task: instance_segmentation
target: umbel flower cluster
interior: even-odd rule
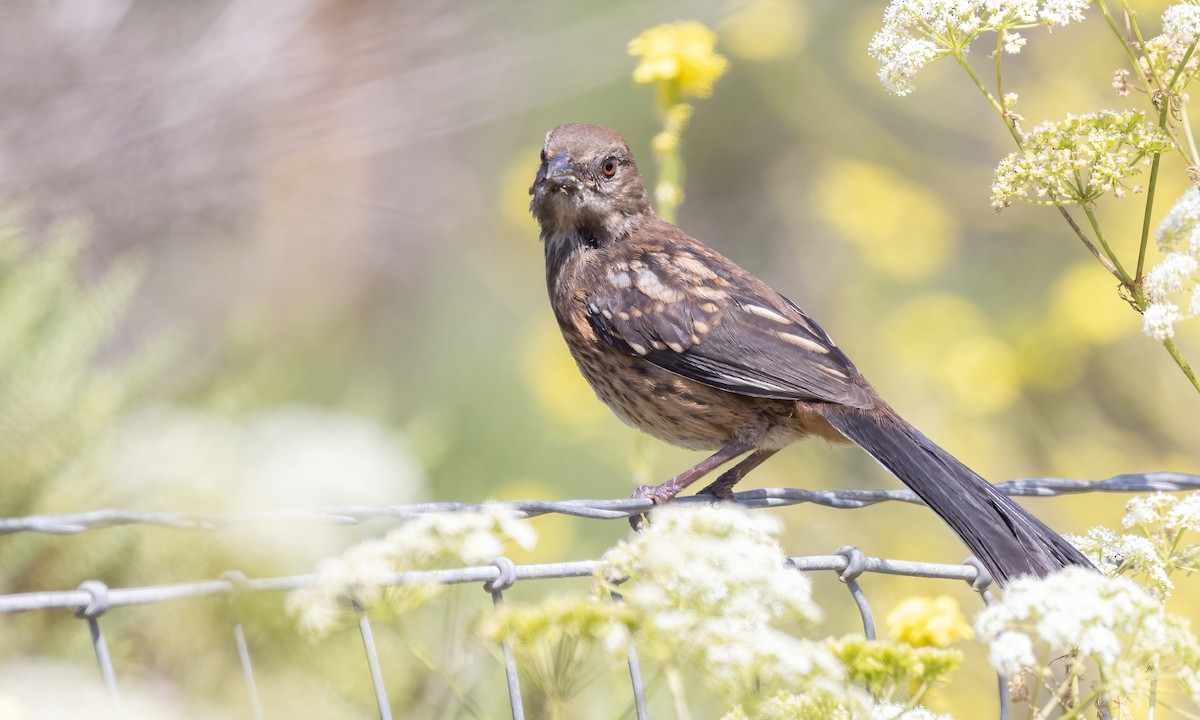
[[[1179,199],[1159,226],[1156,236],[1157,243],[1164,256],[1161,261],[1147,272],[1143,282],[1143,289],[1149,303],[1143,315],[1143,330],[1149,336],[1160,341],[1174,336],[1176,322],[1188,316],[1200,316],[1200,189],[1191,186]]]
[[[909,686],[928,689],[959,664],[962,654],[936,645],[963,638],[970,632],[961,617],[942,600],[911,605],[888,623],[913,638],[923,634],[915,626],[933,624],[941,629],[922,635],[927,646],[871,642],[860,636],[821,641],[797,637],[783,626],[811,627],[821,619],[807,577],[789,567],[776,537],[782,528],[774,517],[733,506],[670,505],[657,511],[647,531],[610,549],[595,575],[602,594],[618,593],[622,601],[615,603],[603,596],[556,596],[534,605],[507,605],[484,623],[484,634],[494,640],[506,639],[536,667],[542,658],[563,656],[562,647],[591,642],[619,655],[631,642],[663,667],[680,717],[689,717],[686,694],[679,679],[684,669],[701,678],[726,704],[725,720],[814,718],[935,720],[910,697],[907,702],[894,702]],[[555,696],[557,676],[539,680],[547,695]],[[930,621],[940,610],[953,610],[947,622]]]
[[[1056,28],[1081,19],[1091,0],[1050,0],[1040,3],[1033,0],[894,0],[886,10],[882,28],[875,34],[868,51],[880,63],[879,77],[886,90],[897,95],[906,95],[914,90],[913,79],[922,67],[939,58],[966,52],[971,42],[985,32],[997,32],[999,45],[1006,53],[1019,53],[1027,40],[1018,31],[1043,25]]]
[[[1069,115],[1065,120],[1038,125],[1027,135],[1024,148],[1007,156],[997,167],[992,188],[992,204],[997,210],[1007,207],[1016,199],[1038,203],[1053,204],[1065,201],[1076,204],[1092,203],[1108,191],[1121,198],[1126,191],[1125,181],[1149,165],[1154,155],[1170,148],[1171,144],[1164,132],[1146,121],[1143,113],[1132,111],[1102,111],[1079,116]],[[1137,192],[1142,188],[1134,186],[1127,189]]]
[[[700,680],[719,702],[723,720],[834,718],[841,720],[937,720],[919,702],[961,663],[963,653],[951,646],[972,637],[972,630],[951,597],[909,598],[896,605],[885,621],[891,640],[868,640],[860,634],[813,639],[795,634],[798,627],[811,632],[821,620],[807,577],[790,566],[777,538],[782,529],[776,517],[730,505],[674,504],[658,510],[648,530],[618,544],[604,556],[594,576],[594,593],[555,594],[533,603],[507,603],[485,614],[478,626],[485,640],[508,641],[544,697],[558,704],[549,715],[560,718],[594,672],[581,670],[592,651],[620,666],[630,645],[660,669],[676,705],[676,717],[691,717],[687,704]],[[1157,693],[1170,691],[1200,703],[1200,646],[1186,621],[1165,611],[1173,574],[1200,571],[1200,546],[1189,542],[1200,529],[1200,492],[1181,497],[1162,493],[1130,500],[1121,533],[1098,527],[1074,541],[1104,572],[1072,568],[1045,578],[1021,578],[1010,583],[1000,599],[976,616],[975,629],[996,668],[1008,674],[1015,687],[1048,687],[1052,696],[1036,717],[1093,716],[1096,707],[1154,706]],[[365,543],[320,566],[321,585],[291,594],[287,605],[312,633],[327,633],[348,616],[346,600],[375,615],[405,617],[435,597],[438,586],[399,581],[395,572],[484,563],[511,542],[530,547],[535,539],[528,525],[496,507],[484,511],[421,516],[379,540]]]

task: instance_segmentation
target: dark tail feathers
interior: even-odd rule
[[[1042,576],[1071,565],[1093,567],[1087,558],[1060,536],[893,412],[886,408],[872,412],[839,405],[830,405],[822,407],[824,417],[840,432],[865,450],[901,480],[939,516],[947,523],[1001,585],[1020,575]]]

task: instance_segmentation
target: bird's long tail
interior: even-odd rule
[[[1088,559],[1064,539],[888,408],[872,411],[837,405],[822,406],[822,414],[836,429],[865,450],[901,480],[927,505],[946,522],[1001,585],[1020,575],[1042,576],[1071,565],[1093,567]]]

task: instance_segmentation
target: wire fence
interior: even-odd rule
[[[230,570],[213,579],[145,587],[111,588],[101,580],[87,580],[74,590],[0,594],[0,615],[28,612],[71,611],[87,625],[101,677],[114,713],[120,716],[122,705],[116,671],[99,619],[117,609],[201,597],[236,598],[247,594],[284,592],[316,586],[320,578],[315,574],[254,578]],[[192,531],[206,531],[267,522],[306,522],[350,526],[381,518],[412,518],[426,513],[476,510],[484,506],[470,503],[425,503],[383,506],[345,506],[248,514],[151,513],[117,510],[0,519],[0,534],[23,533],[74,534],[122,525],[147,525]],[[789,564],[801,573],[834,572],[850,592],[868,639],[875,638],[874,614],[857,578],[867,573],[967,582],[989,604],[991,577],[972,557],[960,565],[919,562],[866,556],[855,547],[840,547],[834,554],[789,558]],[[377,580],[382,587],[434,582],[445,585],[480,584],[498,606],[504,602],[504,592],[518,582],[591,576],[598,566],[597,560],[522,565],[502,556],[483,566],[391,574]],[[1015,480],[996,484],[1007,495],[1058,497],[1087,492],[1119,492],[1179,491],[1200,489],[1200,476],[1175,473],[1126,474],[1100,481],[1040,478]],[[810,503],[849,510],[886,501],[919,502],[910,492],[893,490],[848,490],[816,492],[793,488],[772,488],[737,493],[737,502],[755,509]],[[589,519],[624,519],[650,509],[648,500],[616,500],[526,501],[495,503],[524,518],[554,513]],[[368,616],[361,607],[356,607],[358,627],[380,719],[392,718],[386,683]],[[236,619],[229,631],[241,665],[251,715],[258,720],[264,716],[243,626]],[[510,645],[501,645],[512,718],[524,719],[517,660]],[[627,648],[631,695],[638,720],[648,718],[644,685],[635,647]],[[1006,677],[998,677],[1000,718],[1010,716]],[[702,498],[679,498],[679,502],[710,501]]]

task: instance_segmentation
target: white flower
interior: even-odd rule
[[[1144,574],[1149,583],[1163,596],[1170,594],[1173,585],[1168,576],[1168,569],[1153,543],[1143,535],[1126,534],[1120,535],[1105,527],[1092,527],[1084,537],[1068,535],[1067,539],[1092,561],[1105,574],[1114,575],[1127,571]]]
[[[951,715],[935,714],[923,707],[919,706],[908,709],[903,705],[891,703],[881,703],[872,708],[870,720],[952,720]]]
[[[811,586],[806,576],[787,567],[785,554],[775,538],[781,528],[776,518],[763,514],[752,514],[736,507],[681,504],[658,509],[649,528],[634,539],[622,542],[606,554],[598,575],[602,578],[630,577],[633,581],[619,588],[630,606],[653,607],[686,617],[672,617],[671,623],[681,630],[713,621],[735,633],[739,626],[761,626],[779,617],[814,623],[822,615],[811,599]]]
[[[340,557],[323,560],[317,567],[318,582],[315,587],[295,591],[286,599],[287,610],[299,616],[300,625],[313,634],[323,634],[334,628],[343,616],[344,599],[351,598],[364,607],[370,608],[386,599],[389,608],[396,612],[428,602],[442,587],[434,583],[409,583],[394,586],[393,578],[398,573],[444,567],[451,558],[469,565],[481,564],[503,553],[507,541],[529,550],[536,542],[536,533],[527,522],[517,519],[504,507],[489,505],[480,510],[422,515],[389,532],[383,539],[366,541],[350,548]]]
[[[1044,578],[1022,577],[1010,582],[1001,601],[983,610],[977,618],[976,629],[995,655],[994,667],[1011,673],[1019,666],[1031,666],[1032,653],[1024,641],[1011,635],[1024,635],[1032,643],[1034,638],[1056,650],[1073,648],[1095,660],[1106,677],[1113,672],[1125,649],[1134,648],[1160,652],[1167,639],[1158,603],[1133,581],[1123,577],[1110,578],[1086,568],[1072,567]]]
[[[1014,675],[1020,672],[1021,668],[1036,665],[1036,660],[1033,654],[1033,644],[1029,636],[1023,633],[1012,631],[1003,631],[989,643],[989,662],[996,668],[1010,675]]]
[[[1156,236],[1157,243],[1162,250],[1185,252],[1200,260],[1200,188],[1192,186],[1178,199],[1157,229]]]
[[[1091,0],[1047,0],[1039,12],[1041,20],[1051,26],[1062,26],[1074,22],[1080,22],[1084,20],[1084,12],[1091,3]]]
[[[883,30],[874,36],[868,49],[870,55],[880,61],[879,78],[885,89],[896,95],[905,96],[914,89],[913,80],[920,69],[943,54],[936,44],[928,40],[914,37],[905,34]]]
[[[1171,293],[1181,292],[1190,282],[1194,280],[1193,276],[1200,267],[1200,261],[1190,255],[1174,251],[1168,253],[1161,261],[1147,272],[1144,281],[1144,288],[1151,300],[1161,300]]]
[[[606,552],[596,576],[603,583],[624,578],[614,589],[622,595],[635,637],[654,654],[681,662],[701,662],[709,676],[732,693],[761,684],[764,691],[800,687],[810,692],[814,686],[843,687],[845,670],[830,650],[819,644],[785,634],[772,625],[778,621],[813,623],[822,615],[812,600],[810,580],[787,564],[786,556],[775,537],[782,529],[775,517],[730,505],[672,504],[656,511],[648,530]]]
[[[1163,35],[1174,35],[1182,45],[1190,45],[1200,37],[1200,6],[1187,3],[1170,6],[1163,14],[1162,19]]]
[[[1163,87],[1179,72],[1184,81],[1171,88],[1176,92],[1183,92],[1183,86],[1193,78],[1196,70],[1200,65],[1200,53],[1187,54],[1200,35],[1200,7],[1187,3],[1180,3],[1167,8],[1162,17],[1162,33],[1146,41],[1140,69],[1147,77],[1155,79]],[[1179,69],[1186,56],[1186,67]]]
[[[1160,342],[1173,337],[1175,333],[1174,324],[1183,317],[1178,306],[1170,302],[1157,302],[1149,305],[1143,314],[1143,333],[1153,339]]]
[[[1083,204],[1092,202],[1108,191],[1120,196],[1126,189],[1125,180],[1140,173],[1142,165],[1149,164],[1155,154],[1162,152],[1171,146],[1165,133],[1145,120],[1144,113],[1107,110],[1078,116],[1068,115],[1064,121],[1041,123],[1029,133],[1025,148],[1006,157],[997,167],[992,188],[993,206],[1000,210],[1016,200],[1045,204],[1055,199]],[[1052,193],[1052,200],[1038,199]]]
[[[885,12],[881,29],[874,35],[868,53],[880,63],[879,77],[886,90],[894,94],[905,95],[913,90],[913,78],[925,64],[954,53],[966,52],[971,42],[983,32],[996,32],[1001,34],[1004,52],[1018,53],[1024,45],[1026,39],[1014,30],[1039,23],[1054,27],[1083,19],[1083,11],[1089,3],[1082,0],[1047,0],[1040,9],[1036,0],[892,0]]]

